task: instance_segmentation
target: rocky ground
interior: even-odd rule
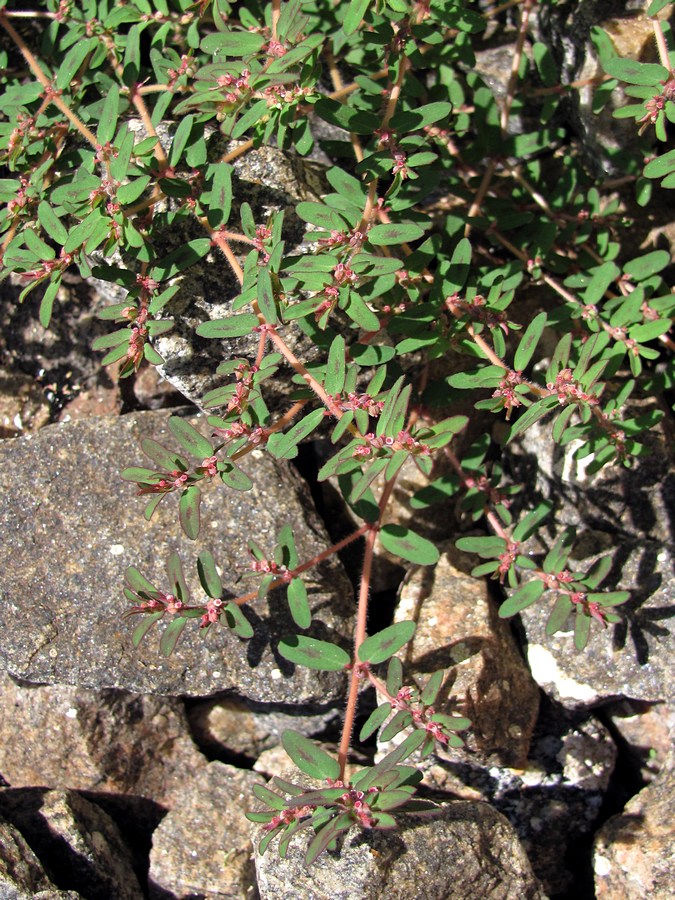
[[[548,638],[536,609],[511,628],[498,618],[490,585],[469,575],[472,561],[454,549],[454,515],[427,524],[445,551],[437,566],[404,572],[382,553],[374,581],[381,620],[417,617],[421,623],[408,659],[419,674],[450,667],[453,690],[474,723],[467,747],[424,761],[424,790],[444,803],[436,821],[409,822],[401,833],[349,838],[340,856],[328,856],[307,873],[295,848],[283,864],[274,853],[255,860],[245,812],[254,801],[251,788],[287,767],[279,736],[289,726],[330,745],[339,737],[342,676],[295,671],[274,654],[275,638],[288,627],[276,597],[254,612],[257,637],[246,645],[225,632],[187,635],[168,661],[150,639],[134,651],[120,586],[127,564],[160,577],[169,547],[190,563],[200,549],[182,535],[169,504],[148,524],[142,518],[142,502],[117,474],[124,465],[140,462],[139,438],[164,435],[169,407],[197,414],[149,368],[125,383],[100,370],[87,348],[96,333],[95,300],[81,284],[70,284],[52,332],[42,331],[29,304],[18,306],[8,285],[2,299],[3,340],[0,385],[0,522],[5,550],[0,586],[0,897],[166,898],[331,897],[669,897],[673,892],[671,618],[673,607],[673,445],[665,431],[654,437],[653,453],[630,475],[612,469],[589,485],[558,456],[543,432],[515,450],[509,466],[535,490],[559,496],[558,524],[574,524],[582,535],[580,555],[588,557],[616,546],[616,583],[632,590],[627,623],[597,637],[582,656],[573,651],[569,634]],[[204,546],[212,550],[230,589],[246,563],[245,538],[264,540],[287,521],[293,525],[302,554],[317,553],[340,526],[333,499],[311,483],[311,446],[299,469],[262,455],[249,463],[256,488],[246,495],[213,494],[206,497]],[[318,570],[310,587],[318,629],[348,641],[354,607],[349,574],[359,550]],[[392,514],[403,522],[410,513],[404,498],[414,476],[406,474]]]
[[[259,859],[252,849],[258,836],[243,815],[254,802],[252,787],[287,769],[279,735],[289,727],[333,747],[340,734],[343,676],[296,671],[274,653],[275,640],[288,626],[276,595],[252,610],[257,637],[245,644],[224,631],[186,634],[174,656],[165,660],[151,638],[134,651],[121,584],[128,564],[160,578],[170,548],[181,554],[191,577],[199,549],[211,549],[231,591],[247,562],[246,537],[268,543],[284,522],[292,524],[302,554],[316,554],[347,528],[330,488],[321,492],[312,477],[322,447],[307,446],[297,466],[275,463],[263,454],[249,461],[256,488],[247,495],[208,494],[204,535],[197,544],[186,540],[168,503],[149,524],[142,517],[143,502],[118,475],[123,466],[141,463],[140,438],[165,434],[169,410],[193,417],[199,411],[150,368],[120,383],[113,367],[102,371],[89,345],[108,328],[94,316],[102,297],[74,279],[63,287],[50,331],[40,328],[34,295],[19,306],[17,289],[5,282],[0,295],[0,530],[4,548],[0,592],[0,899],[217,898],[397,898],[634,900],[675,897],[672,616],[675,609],[674,545],[675,475],[671,410],[635,471],[609,470],[590,483],[551,445],[544,429],[513,450],[507,466],[532,492],[559,499],[556,525],[577,527],[579,560],[614,549],[614,587],[631,590],[626,622],[595,637],[585,654],[574,652],[570,635],[547,636],[536,606],[509,626],[497,617],[492,585],[469,575],[473,562],[454,548],[458,522],[453,508],[415,524],[443,546],[437,567],[404,571],[382,551],[378,557],[373,600],[379,627],[398,617],[421,622],[408,658],[414,673],[449,669],[454,694],[474,723],[466,748],[424,760],[424,791],[442,803],[436,819],[407,822],[400,832],[349,836],[339,854],[327,854],[309,871],[294,845],[283,863],[273,852]],[[310,591],[318,634],[348,641],[354,612],[352,584],[360,550],[356,549],[315,571]],[[634,229],[638,246],[666,240],[673,250],[672,208]],[[405,524],[414,474],[405,472],[391,514]],[[494,84],[510,70],[510,50],[494,59]],[[488,79],[493,61],[486,55],[478,62]],[[386,748],[365,747],[369,759]]]

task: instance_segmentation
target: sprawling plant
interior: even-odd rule
[[[282,587],[297,631],[279,643],[280,654],[300,666],[350,673],[345,721],[337,759],[294,732],[285,734],[284,746],[300,770],[323,785],[311,790],[275,778],[275,788],[254,789],[268,810],[250,815],[267,829],[261,850],[278,834],[282,855],[298,829],[313,828],[310,862],[351,826],[392,828],[395,812],[429,805],[411,798],[421,775],[404,760],[439,744],[459,747],[466,718],[434,709],[445,675],[437,671],[425,684],[408,683],[396,654],[412,639],[416,624],[405,620],[369,636],[365,627],[376,542],[405,561],[424,566],[439,560],[438,547],[412,528],[383,522],[401,468],[411,461],[428,480],[408,501],[418,511],[453,498],[486,535],[461,537],[456,544],[482,558],[473,574],[495,578],[506,589],[500,615],[510,617],[539,601],[550,604],[549,634],[573,626],[575,646],[583,650],[592,631],[617,622],[628,592],[602,589],[612,563],[608,555],[581,572],[568,566],[575,534],[558,534],[541,557],[527,553],[524,543],[551,519],[547,503],[515,505],[485,420],[501,421],[506,444],[539,422],[593,474],[606,465],[629,465],[644,452],[641,435],[660,420],[657,407],[630,402],[673,384],[671,326],[675,298],[664,278],[671,256],[659,248],[631,256],[621,248],[629,226],[615,185],[587,171],[584,155],[564,127],[559,104],[588,82],[561,84],[556,51],[534,37],[533,21],[547,0],[478,5],[464,0],[301,0],[236,3],[219,0],[46,1],[35,8],[1,0],[3,109],[0,124],[2,271],[39,297],[39,320],[48,327],[64,272],[73,269],[126,289],[126,298],[101,313],[115,327],[95,344],[124,376],[163,362],[152,341],[174,325],[166,311],[184,273],[216,251],[224,256],[241,287],[227,317],[198,326],[198,335],[214,340],[254,336],[255,353],[225,361],[217,371],[231,380],[203,397],[211,428],[209,438],[179,416],[169,420],[178,451],[148,438],[141,446],[150,463],[123,472],[148,499],[147,518],[169,494],[177,494],[180,523],[190,539],[199,534],[201,489],[211,481],[239,491],[251,488],[245,457],[254,447],[291,461],[302,443],[327,425],[334,450],[318,474],[335,482],[358,523],[352,534],[313,559],[299,559],[291,528],[283,526],[272,549],[248,543],[257,588],[228,600],[213,555],[201,553],[196,566],[206,597],[192,603],[178,556],[169,556],[167,585],[158,588],[132,566],[124,591],[140,621],[132,636],[136,645],[160,622],[160,652],[170,654],[191,618],[204,630],[224,624],[243,640],[254,633],[241,608]],[[601,28],[589,36],[602,67],[593,81],[596,111],[625,91],[614,116],[637,120],[642,142],[632,154],[607,148],[608,161],[635,185],[638,204],[648,204],[653,180],[675,187],[675,151],[654,153],[675,119],[675,80],[666,0],[649,3],[659,62],[620,59]],[[303,247],[285,246],[282,211],[258,221],[250,204],[233,195],[233,161],[265,144],[300,159],[322,149],[324,189],[292,210],[308,227]],[[307,635],[313,615],[302,575],[358,538],[365,544],[352,651]],[[345,775],[361,686],[374,686],[380,699],[359,737],[409,735],[376,765]],[[498,99],[479,72],[486,30],[512,34],[513,64]],[[282,366],[291,370],[296,383],[283,413],[269,412],[265,384]],[[202,232],[167,254],[160,235],[196,221]],[[297,359],[286,336],[297,328],[321,351],[310,360]],[[475,442],[458,439],[477,423]]]

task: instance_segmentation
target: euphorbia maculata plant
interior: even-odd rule
[[[591,82],[561,83],[555,52],[536,38],[533,23],[546,0],[477,5],[463,0],[298,0],[240,4],[217,0],[48,1],[33,8],[1,0],[3,108],[0,122],[2,271],[23,283],[22,300],[38,287],[40,322],[48,327],[65,271],[93,274],[126,290],[126,299],[101,313],[118,327],[95,344],[128,377],[144,363],[163,363],[152,341],[174,325],[163,312],[178,289],[180,275],[217,248],[241,285],[228,318],[199,325],[198,334],[213,340],[255,336],[256,352],[218,367],[229,383],[207,394],[209,437],[176,415],[169,423],[178,451],[146,439],[141,446],[150,463],[122,473],[148,500],[146,517],[170,494],[177,494],[180,523],[190,539],[199,534],[201,485],[213,481],[243,492],[251,487],[245,457],[255,447],[287,461],[326,424],[334,450],[317,477],[334,480],[357,522],[352,534],[313,559],[299,559],[291,528],[282,526],[274,548],[248,543],[256,589],[226,601],[216,561],[208,551],[196,559],[205,599],[192,603],[178,555],[168,557],[168,582],[158,588],[132,566],[124,590],[139,621],[132,640],[137,644],[159,624],[161,653],[171,654],[184,628],[227,626],[243,641],[254,633],[241,608],[282,587],[297,631],[281,640],[278,653],[299,666],[349,673],[346,715],[337,759],[297,733],[285,733],[283,745],[298,768],[321,785],[312,791],[279,779],[254,791],[267,810],[249,816],[265,826],[261,850],[277,835],[282,856],[296,831],[312,828],[307,859],[312,860],[349,828],[393,828],[396,812],[429,808],[429,802],[411,799],[421,776],[405,759],[440,745],[460,746],[467,719],[435,710],[445,673],[407,684],[398,656],[414,635],[415,623],[404,620],[368,636],[366,624],[376,542],[408,563],[430,567],[440,558],[436,544],[410,527],[383,523],[403,465],[415,464],[429,482],[408,499],[414,511],[457,497],[469,522],[489,533],[462,537],[456,545],[483,558],[473,575],[491,577],[506,588],[499,614],[508,618],[539,602],[550,603],[549,634],[573,626],[575,646],[583,650],[592,632],[617,622],[628,592],[603,589],[612,556],[599,558],[587,572],[568,567],[575,535],[566,529],[539,558],[524,546],[551,518],[548,504],[511,503],[516,487],[503,478],[496,445],[483,424],[473,444],[457,438],[490,414],[505,424],[505,445],[539,422],[593,474],[606,465],[630,465],[644,450],[639,436],[661,418],[653,405],[634,415],[631,396],[655,394],[673,385],[671,323],[675,300],[664,279],[671,254],[658,248],[631,257],[620,242],[629,225],[613,184],[589,172],[557,115],[560,97],[593,86],[597,112],[621,81],[633,104],[616,109],[615,116],[636,118],[644,144],[633,154],[607,149],[607,160],[636,186],[638,203],[649,203],[652,178],[674,187],[674,150],[658,156],[653,149],[675,119],[669,3],[653,0],[644,13],[652,22],[659,62],[619,59],[607,34],[594,27],[587,46],[603,67]],[[233,161],[264,144],[301,159],[323,150],[325,190],[293,209],[309,227],[301,250],[284,245],[281,212],[259,221],[248,202],[233,202]],[[302,574],[360,538],[365,543],[352,651],[307,635],[313,616]],[[346,775],[359,694],[369,684],[381,699],[359,733],[363,741],[378,731],[384,741],[409,732],[377,765]],[[488,29],[511,33],[514,61],[502,97],[495,97],[475,65]],[[268,411],[265,383],[282,367],[290,368],[297,383],[282,414]],[[195,219],[204,232],[170,253],[161,253],[159,232]],[[296,358],[285,336],[296,327],[322,350],[311,363]],[[233,139],[214,160],[208,134]],[[316,139],[315,121],[333,126],[331,139]],[[540,311],[532,315],[519,300],[527,290]]]

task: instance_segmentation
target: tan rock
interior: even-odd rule
[[[403,585],[395,621],[412,620],[417,622],[417,630],[403,657],[404,664],[422,685],[432,673],[441,669],[449,670],[446,682],[453,699],[446,708],[436,705],[436,712],[458,711],[472,720],[472,727],[467,737],[470,746],[500,765],[517,766],[524,764],[539,705],[539,692],[516,645],[508,625],[498,617],[496,605],[490,598],[486,580],[470,577],[467,557],[448,545],[433,572],[427,567],[415,569]]]
[[[151,898],[200,896],[204,900],[253,898],[257,896],[251,842],[249,834],[250,824],[244,814],[257,803],[252,793],[253,784],[265,784],[262,776],[214,761],[185,783],[174,808],[163,820],[153,835],[149,877]]]
[[[208,764],[191,739],[182,704],[174,699],[132,694],[117,690],[95,691],[64,685],[43,686],[18,684],[0,670],[0,702],[3,712],[0,722],[0,773],[12,787],[39,786],[64,789],[68,788],[135,795],[149,798],[171,807],[175,791]]]
[[[603,827],[596,838],[594,860],[596,894],[597,900],[645,900],[655,898],[666,900],[675,896],[675,780],[675,756],[672,751],[660,777],[629,801],[622,813],[611,818]]]

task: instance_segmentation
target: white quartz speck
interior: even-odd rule
[[[123,554],[125,549],[122,544],[113,544],[110,548],[111,555],[115,556],[119,556]]]

